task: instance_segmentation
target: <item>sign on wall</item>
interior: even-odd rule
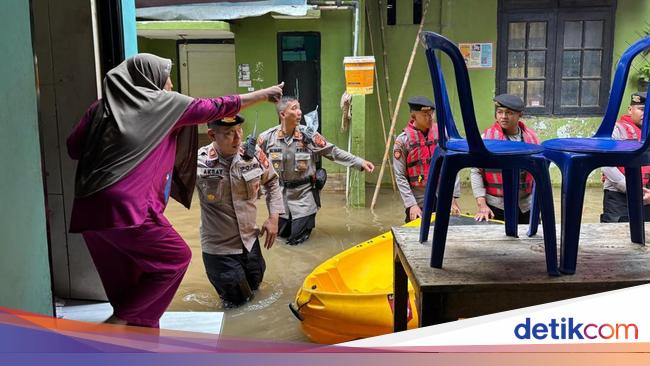
[[[251,77],[250,66],[249,64],[239,64],[238,67],[238,87],[251,87],[252,85]]]
[[[468,68],[493,68],[493,43],[460,43],[459,48]]]

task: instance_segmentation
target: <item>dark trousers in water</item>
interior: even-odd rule
[[[629,222],[627,199],[626,194],[619,192],[607,190],[604,190],[603,205],[603,213],[600,217],[600,223],[625,222]],[[650,221],[650,205],[644,205],[644,221]]]
[[[279,230],[278,235],[283,238],[287,238],[287,244],[292,245],[297,245],[309,239],[312,230],[315,226],[315,218],[316,214],[312,214],[312,215],[295,219],[289,218],[288,220],[283,218],[279,218]]]
[[[488,205],[488,206],[492,211],[494,215],[493,219],[498,220],[505,221],[505,214],[504,210],[494,206]],[[521,210],[518,206],[518,223],[521,224],[525,224],[529,223],[530,217],[530,211],[525,212],[525,213],[521,211]]]
[[[260,248],[259,240],[256,240],[250,252],[243,248],[244,252],[241,254],[227,255],[215,255],[203,253],[203,261],[206,269],[207,277],[223,301],[225,307],[238,306],[251,299],[254,291],[258,289],[263,277],[266,267],[265,261],[262,255]]]

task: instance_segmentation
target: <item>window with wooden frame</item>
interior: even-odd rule
[[[538,115],[598,115],[604,113],[608,98],[612,59],[614,20],[616,2],[612,0],[589,1],[583,0],[499,0],[498,33],[497,94],[506,93],[518,95],[525,101],[527,114]]]

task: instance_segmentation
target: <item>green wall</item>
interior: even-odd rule
[[[269,15],[235,21],[230,28],[235,33],[236,56],[237,64],[246,63],[250,65],[253,87],[259,89],[278,82],[277,32],[319,32],[321,39],[321,130],[326,138],[341,148],[347,148],[347,133],[340,133],[340,120],[341,114],[339,105],[340,99],[345,87],[343,68],[343,57],[352,55],[353,39],[353,15],[351,10],[323,10],[320,19],[300,19],[282,20],[274,19]],[[262,131],[278,124],[277,114],[273,106],[265,103],[242,112],[249,120],[254,120],[257,111],[259,113],[258,131]],[[324,159],[324,167],[331,173],[345,173],[345,168]],[[247,93],[247,88],[238,88],[239,93]],[[252,129],[252,124],[247,126],[247,130]]]
[[[174,90],[179,91],[180,89],[180,81],[178,71],[178,58],[176,46],[176,40],[160,39],[150,39],[142,37],[137,38],[139,52],[150,53],[166,58],[171,59],[174,65],[170,76],[174,85]]]
[[[496,46],[497,30],[496,0],[431,0],[425,18],[423,31],[432,31],[443,34],[456,42],[493,42]],[[419,24],[412,24],[412,0],[397,0],[397,25],[385,25],[385,40],[387,52],[387,68],[393,107],[395,109],[409,59],[411,55]],[[410,96],[423,95],[433,99],[431,80],[422,46],[418,44],[415,58],[402,100],[396,122],[394,136],[398,135],[405,126],[409,118],[409,111],[406,102]],[[496,68],[490,69],[471,69],[469,73],[472,85],[475,107],[480,127],[487,127],[492,121],[493,101],[496,73]],[[368,8],[380,87],[380,91],[386,131],[390,128],[390,120],[388,114],[385,75],[385,67],[382,55],[383,50],[379,25],[379,10],[377,4],[369,2]],[[372,161],[381,162],[385,147],[377,103],[377,92],[367,100],[367,154]],[[459,123],[461,122],[456,89],[449,87],[449,95],[454,113]],[[451,65],[444,57],[442,61],[443,68],[447,76],[451,71]],[[383,179],[384,184],[389,182],[390,175],[385,173]],[[453,78],[448,76],[448,86],[454,85]],[[374,185],[377,179],[376,174],[370,182]],[[385,11],[381,18],[386,22]]]
[[[269,15],[235,21],[230,25],[235,37],[237,63],[249,63],[251,67],[254,87],[258,89],[277,82],[277,32],[314,31],[321,33],[321,74],[322,128],[325,136],[340,147],[347,147],[348,134],[340,132],[340,97],[344,89],[342,58],[352,54],[353,15],[351,10],[323,10],[320,19],[275,20]],[[364,123],[353,124],[353,150],[377,165],[381,163],[385,147],[377,98],[381,98],[384,116],[384,128],[387,133],[390,126],[389,109],[386,91],[385,66],[382,55],[384,50],[380,36],[379,9],[377,1],[369,1],[362,7],[369,12],[369,28],[362,24],[361,44],[358,55],[375,55],[380,89],[360,103],[355,99],[355,120],[363,116]],[[458,43],[471,42],[490,42],[497,46],[497,0],[431,0],[425,19],[424,30],[439,32]],[[386,57],[393,111],[397,100],[419,25],[412,23],[412,0],[397,0],[397,25],[385,26]],[[620,0],[617,6],[615,23],[613,67],[623,51],[640,36],[639,24],[644,24],[650,13],[650,2],[639,0]],[[525,116],[525,120],[538,131],[542,139],[591,135],[600,122],[598,117],[571,116],[562,118]],[[496,66],[490,69],[473,69],[469,71],[479,128],[484,129],[493,122],[493,97],[495,93]],[[422,47],[418,44],[418,49],[396,121],[395,135],[400,133],[409,117],[407,102],[408,96],[419,95],[432,96],[430,78]],[[140,48],[176,59],[175,41],[140,40]],[[264,104],[243,112],[250,119],[259,110],[260,130],[273,126],[278,122],[272,105]],[[456,121],[461,124],[456,89],[450,86],[449,94]],[[442,62],[449,86],[455,85],[449,62],[444,57]],[[344,173],[344,168],[325,160],[325,166],[331,174]],[[366,184],[375,185],[378,168],[375,173],[365,175]],[[630,93],[637,89],[633,80],[628,85],[625,97],[627,102]],[[591,183],[599,184],[599,176],[597,172],[592,175]],[[384,186],[389,180],[390,174],[386,171],[383,178]],[[555,170],[553,174],[555,182],[559,182],[559,173]],[[246,92],[246,88],[239,88],[240,93]],[[386,23],[385,8],[382,17]],[[495,52],[493,66],[497,63]],[[375,48],[371,52],[371,40]],[[361,18],[365,22],[364,11]]]
[[[351,10],[323,10],[320,19],[274,19],[269,15],[232,21],[230,30],[235,34],[236,64],[246,63],[250,65],[253,88],[258,89],[278,83],[277,42],[277,32],[319,32],[321,37],[321,126],[323,133],[330,141],[343,148],[347,148],[347,133],[340,133],[340,99],[345,87],[343,68],[343,57],[352,55],[353,39],[353,14]],[[178,62],[176,52],[176,42],[172,40],[157,40],[138,37],[138,44],[140,51],[154,53]],[[256,112],[259,112],[258,132],[277,125],[278,121],[274,106],[267,102],[248,109],[242,113],[249,121],[255,121]],[[330,173],[343,173],[346,169],[325,159],[324,165]],[[178,74],[173,70],[172,80],[178,85]],[[252,130],[253,124],[246,124],[245,128],[247,132]],[[238,88],[239,94],[248,92],[247,88]]]
[[[497,38],[497,0],[431,0],[425,23],[424,30],[430,30],[441,33],[457,43],[474,42],[493,42],[496,52]],[[412,25],[411,0],[397,0],[398,16],[397,25],[385,27],[388,53],[388,65],[391,91],[394,104],[397,98],[417,29],[417,25]],[[639,0],[620,0],[617,6],[615,24],[612,74],[616,63],[623,51],[642,36],[641,29],[650,15],[650,2]],[[560,118],[544,116],[537,117],[524,116],[525,120],[538,132],[542,140],[558,137],[591,136],[600,123],[601,117],[572,116]],[[480,130],[488,127],[493,121],[493,104],[492,99],[495,93],[496,67],[490,69],[469,69],[475,109]],[[404,96],[420,94],[432,97],[429,71],[420,45]],[[380,161],[384,149],[383,144],[371,143],[382,139],[381,130],[372,127],[376,125],[380,127],[376,95],[367,102],[367,138],[368,155],[371,159]],[[384,70],[381,55],[382,51],[379,34],[378,10],[375,3],[370,8],[372,32],[380,79],[383,105],[387,105],[383,77]],[[447,78],[450,100],[454,114],[461,129],[462,120],[460,116],[450,63],[444,57],[442,64]],[[632,71],[620,113],[625,113],[630,94],[638,89]],[[401,130],[408,119],[408,107],[403,101],[397,121],[396,134]],[[590,184],[600,185],[600,172],[595,170],[590,179]],[[558,169],[552,169],[552,177],[554,182],[559,184],[560,180]],[[468,181],[468,175],[466,171],[462,175],[464,181]],[[384,107],[385,118],[388,122],[388,109]],[[384,182],[388,182],[388,175],[384,174]],[[496,66],[496,54],[493,62]]]
[[[0,70],[0,126],[0,161],[4,172],[0,176],[2,210],[0,210],[0,231],[2,235],[0,242],[0,306],[53,315],[53,307],[46,225],[38,125],[36,85],[34,74],[34,58],[31,39],[29,2],[17,0],[0,1],[0,13],[6,15],[0,25],[0,47],[11,52],[5,52]]]

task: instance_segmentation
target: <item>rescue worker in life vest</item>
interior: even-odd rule
[[[341,165],[354,167],[367,172],[371,172],[375,169],[372,163],[342,150],[326,140],[322,135],[300,124],[302,114],[299,101],[291,97],[283,97],[276,106],[281,124],[258,135],[258,144],[270,159],[274,168],[279,173],[286,214],[280,216],[280,223],[279,236],[286,238],[289,245],[296,245],[307,240],[315,226],[315,218],[320,202],[318,191],[325,182],[320,176],[324,171],[317,172],[315,161],[321,157],[325,157]]]
[[[481,137],[485,139],[494,139],[516,141],[522,141],[533,144],[539,144],[539,140],[536,134],[531,128],[527,127],[521,119],[525,105],[522,99],[518,96],[507,94],[500,94],[493,99],[496,106],[495,114],[496,120],[494,125],[485,130]],[[474,196],[477,202],[478,211],[474,217],[478,221],[491,219],[504,220],[503,180],[501,170],[471,168],[471,183]],[[521,170],[519,193],[519,209],[518,222],[529,222],[530,208],[532,200],[533,178],[528,172]]]
[[[604,188],[603,207],[603,213],[600,218],[601,222],[629,222],[627,199],[626,194],[626,181],[623,167],[602,167]],[[647,93],[645,92],[632,93],[630,104],[628,108],[628,113],[620,117],[615,126],[611,138],[619,140],[629,139],[640,140],[642,123]],[[650,166],[642,166],[643,200],[645,221],[650,221]]]
[[[197,183],[201,209],[201,220],[200,233],[204,264],[208,278],[220,296],[225,307],[238,306],[250,299],[261,283],[265,270],[265,262],[261,251],[258,235],[265,235],[264,248],[271,249],[277,234],[279,215],[285,212],[277,174],[261,149],[247,150],[242,147],[242,133],[241,124],[245,121],[240,115],[233,118],[224,118],[208,123],[208,135],[212,143],[199,149]],[[264,187],[269,215],[260,230],[256,225],[256,207],[260,186]],[[248,156],[248,151],[255,152]]]
[[[402,133],[396,138],[393,149],[393,168],[398,188],[405,207],[405,223],[421,217],[421,211],[424,203],[426,183],[430,165],[438,140],[438,129],[434,114],[435,107],[432,101],[423,96],[415,96],[408,100],[410,111],[410,119]],[[451,210],[454,215],[460,214],[460,208],[456,199],[460,196],[460,183],[458,176],[456,178]]]

